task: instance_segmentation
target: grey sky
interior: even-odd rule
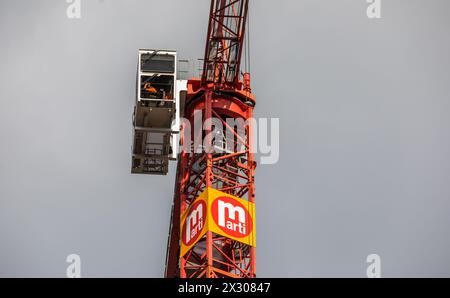
[[[280,117],[281,133],[281,151],[279,164],[259,166],[257,170],[257,193],[258,275],[262,277],[365,277],[367,254],[378,253],[382,260],[382,275],[386,277],[450,276],[450,154],[450,67],[449,2],[445,0],[382,0],[382,20],[370,20],[366,17],[366,0],[254,0],[251,5],[252,71],[253,89],[257,96],[256,117]],[[68,20],[65,0],[1,0],[0,5],[0,277],[65,277],[67,254],[76,253],[82,257],[82,275],[88,277],[159,277],[163,274],[174,179],[174,163],[168,177],[130,175],[131,125],[138,48],[166,48],[178,50],[181,58],[200,58],[203,54],[210,0],[83,0],[81,20]]]

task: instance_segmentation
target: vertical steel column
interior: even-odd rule
[[[205,143],[207,147],[204,148],[206,156],[205,189],[211,187],[212,187],[212,156],[211,152],[212,142],[211,134],[212,126],[211,122],[212,114],[212,90],[206,90],[204,95],[205,105],[205,110],[204,121],[207,125],[204,127],[205,131]],[[214,273],[213,266],[213,237],[212,232],[208,231],[206,235],[206,251],[207,265],[206,276],[209,278],[213,277]]]

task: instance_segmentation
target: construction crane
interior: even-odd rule
[[[168,242],[165,277],[198,278],[256,278],[255,168],[253,141],[253,111],[256,101],[250,87],[250,74],[241,67],[242,56],[249,47],[245,46],[248,15],[249,0],[211,0],[208,30],[201,78],[187,80],[186,91],[172,99],[138,97],[134,120],[135,130],[132,173],[167,174],[167,160],[172,158],[178,161]],[[142,65],[152,64],[148,73],[139,73],[138,92],[152,96],[167,84],[176,85],[176,54],[167,51],[141,50],[139,68],[143,71]],[[176,110],[187,121],[181,122],[176,120]],[[169,66],[165,73],[157,72],[164,63]],[[184,148],[174,157],[175,144]],[[179,145],[170,137],[179,134]],[[145,141],[154,138],[156,134],[160,134],[159,141]],[[196,127],[198,119],[202,120],[200,132]],[[220,132],[216,131],[218,126],[224,129]],[[170,92],[170,88],[162,91]]]

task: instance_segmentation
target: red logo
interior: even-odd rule
[[[252,219],[246,207],[238,201],[230,197],[223,197],[219,197],[214,200],[211,207],[211,214],[215,222],[220,229],[224,232],[229,235],[237,238],[241,238],[249,235],[252,231]]]
[[[201,200],[193,204],[189,210],[188,214],[186,216],[182,229],[182,240],[185,245],[189,246],[193,244],[197,241],[200,236],[200,234],[203,229],[205,222],[206,214],[207,210],[205,201]]]

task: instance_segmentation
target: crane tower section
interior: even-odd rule
[[[209,21],[202,78],[188,80],[186,97],[182,114],[186,120],[181,126],[181,136],[180,145],[184,148],[179,155],[166,264],[166,277],[210,278],[223,277],[256,277],[255,187],[254,182],[256,165],[253,153],[253,109],[256,102],[250,88],[250,75],[246,73],[241,75],[241,61],[248,11],[248,0],[212,0]],[[197,130],[196,125],[200,118],[201,128]]]

